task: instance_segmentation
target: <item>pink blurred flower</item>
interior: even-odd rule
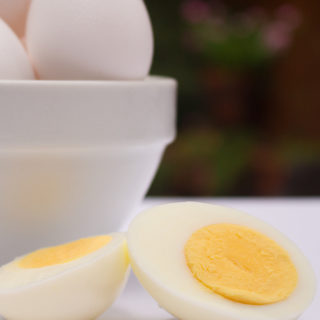
[[[280,20],[285,21],[288,23],[292,30],[296,29],[301,23],[302,19],[300,12],[297,9],[297,8],[290,4],[285,4],[281,6],[280,6],[276,13],[276,18],[278,18]]]
[[[204,1],[200,0],[187,0],[182,6],[182,14],[184,18],[188,21],[192,23],[196,23],[209,19],[211,15],[211,10],[209,4]]]
[[[276,12],[275,20],[271,23],[265,28],[264,39],[265,43],[268,48],[274,52],[277,52],[286,49],[290,44],[292,40],[292,35],[296,28],[300,25],[302,18],[299,11],[295,7],[290,4],[285,4],[280,6]]]
[[[266,47],[272,51],[275,52],[281,51],[285,49],[290,45],[292,38],[291,32],[292,32],[291,28],[290,27],[286,22],[282,21],[276,21],[266,27],[263,37]]]

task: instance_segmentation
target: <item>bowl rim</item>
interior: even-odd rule
[[[177,82],[174,78],[166,77],[167,76],[150,75],[144,79],[138,80],[6,80],[0,79],[0,88],[3,87],[61,87],[106,87],[110,88],[121,87],[143,87],[166,86],[176,86]]]

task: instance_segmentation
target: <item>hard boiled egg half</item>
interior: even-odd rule
[[[297,247],[281,233],[269,225],[253,217],[235,210],[213,205],[197,203],[179,203],[157,207],[146,211],[135,218],[128,230],[128,246],[133,270],[143,285],[162,307],[181,320],[296,320],[311,302],[315,292],[315,278],[311,266]]]
[[[115,234],[84,239],[56,247],[45,248],[19,258],[4,266],[0,270],[0,314],[11,320],[91,320],[96,318],[100,315],[112,304],[123,288],[127,278],[129,262],[127,252],[125,236],[116,232]]]

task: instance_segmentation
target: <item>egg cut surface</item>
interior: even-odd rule
[[[0,80],[34,80],[34,74],[32,66],[28,56],[22,44],[16,35],[6,23],[0,18]]]
[[[26,37],[27,47],[40,79],[67,80],[142,80],[148,75],[151,65],[153,54],[153,33],[150,19],[143,0],[33,0],[30,8],[27,25]]]
[[[16,259],[0,268],[0,314],[10,320],[93,320],[102,314],[115,300],[121,292],[128,278],[129,264],[125,235],[120,233],[82,239],[63,245],[42,249]]]
[[[160,305],[177,318],[183,320],[296,320],[310,304],[315,293],[316,281],[313,271],[308,261],[294,243],[273,227],[256,218],[233,209],[201,203],[188,202],[165,205],[150,209],[136,217],[129,227],[127,239],[132,268],[139,280]]]
[[[31,0],[0,0],[0,17],[10,25],[10,26],[19,37],[23,37],[25,32],[25,25],[29,7]]]

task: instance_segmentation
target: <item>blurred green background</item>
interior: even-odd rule
[[[278,1],[254,1],[172,0],[168,1],[146,0],[153,24],[155,36],[155,57],[152,73],[171,76],[179,81],[178,124],[178,136],[176,142],[168,148],[149,195],[190,196],[320,196],[320,41],[319,37],[320,23],[320,2],[316,0],[296,0],[289,3]]]

